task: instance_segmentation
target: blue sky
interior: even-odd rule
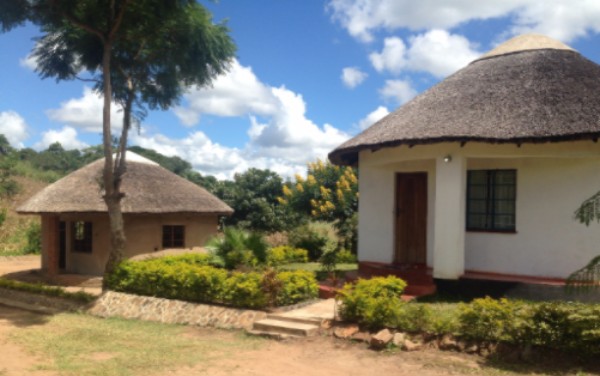
[[[203,2],[217,21],[227,20],[233,38],[238,46],[237,57],[227,75],[218,78],[210,88],[190,88],[179,106],[168,111],[152,111],[142,124],[141,131],[131,134],[131,144],[152,148],[167,155],[177,155],[189,161],[201,173],[227,178],[250,167],[269,168],[287,177],[304,172],[306,163],[320,157],[380,118],[503,41],[524,32],[538,32],[565,42],[593,61],[600,62],[600,1],[534,0],[329,0],[325,1],[269,0],[222,0],[217,3]],[[101,99],[84,83],[41,80],[34,71],[35,63],[28,55],[39,32],[33,27],[27,26],[0,35],[0,129],[14,146],[41,149],[58,140],[66,148],[80,148],[100,143]],[[119,114],[116,110],[113,127],[118,128]]]

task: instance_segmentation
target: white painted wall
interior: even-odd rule
[[[600,224],[591,224],[588,228],[573,219],[573,213],[582,202],[600,189],[600,158],[559,159],[534,158],[530,159],[510,159],[497,161],[480,159],[471,160],[467,167],[477,169],[516,168],[517,175],[516,234],[466,232],[466,269],[509,274],[563,278],[586,264],[593,257],[600,254]]]
[[[479,143],[469,143],[462,147],[457,143],[447,143],[423,146],[387,148],[374,152],[364,151],[359,155],[360,193],[359,220],[359,261],[392,262],[394,250],[394,216],[395,184],[394,177],[397,172],[427,171],[429,185],[427,254],[429,267],[435,265],[433,254],[436,233],[434,224],[436,188],[436,159],[448,155],[465,158],[468,169],[517,168],[517,193],[516,234],[483,233],[469,232],[465,234],[465,269],[510,274],[564,278],[571,272],[583,266],[594,256],[600,254],[600,224],[592,224],[589,228],[573,220],[573,213],[580,203],[600,189],[600,144],[588,141],[562,143],[514,145],[494,145]],[[457,221],[464,223],[457,213]]]

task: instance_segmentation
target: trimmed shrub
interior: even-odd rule
[[[298,270],[300,271],[287,271],[278,273],[277,278],[282,284],[281,289],[277,297],[276,302],[278,306],[288,305],[317,297],[318,293],[318,284],[316,281],[313,273],[306,271]]]
[[[345,249],[342,249],[337,252],[336,257],[336,262],[339,264],[346,263],[350,264],[357,263],[357,259],[356,255],[349,251]]]
[[[125,261],[119,264],[107,278],[107,285],[112,290],[143,295],[205,303],[220,303],[236,307],[261,308],[271,305],[292,304],[302,300],[316,298],[318,291],[318,286],[312,272],[299,271],[275,273],[274,270],[266,270],[261,273],[255,272],[244,273],[238,272],[229,273],[225,270],[206,265],[187,263],[187,261],[198,262],[207,262],[207,258],[174,256],[169,257],[138,261]]]
[[[403,303],[401,306],[394,323],[393,322],[395,328],[408,332],[432,332],[434,319],[433,311],[431,309],[428,305],[415,303]]]
[[[340,292],[338,297],[341,301],[340,315],[344,320],[356,322],[371,329],[378,329],[384,327],[395,327],[404,304],[401,299],[401,295],[406,286],[406,282],[401,279],[394,276],[378,277],[370,279],[359,279],[356,285],[346,284]]]
[[[524,340],[531,344],[571,351],[581,355],[600,355],[600,305],[594,305],[578,303],[543,303],[538,305],[533,309],[524,332]]]
[[[237,307],[262,308],[266,306],[268,302],[268,298],[262,287],[262,278],[261,274],[254,272],[246,273],[234,272],[225,280],[224,287],[223,302]]]
[[[304,249],[296,248],[289,246],[280,246],[267,250],[266,257],[266,261],[267,265],[272,266],[276,266],[289,263],[303,263],[308,262],[308,252]]]
[[[521,311],[523,306],[517,302],[509,300],[503,298],[498,300],[487,297],[480,299],[476,299],[468,304],[460,304],[459,311],[460,334],[468,338],[496,342],[502,341],[509,342],[515,342],[519,336],[518,330],[522,327],[523,323]]]

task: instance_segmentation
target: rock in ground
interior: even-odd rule
[[[393,335],[388,329],[384,329],[375,334],[372,338],[371,336],[370,344],[372,348],[377,349],[382,349],[386,347],[392,340],[393,339]]]

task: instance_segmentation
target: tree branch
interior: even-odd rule
[[[79,20],[71,14],[65,11],[60,10],[59,12],[71,23],[76,26],[86,31],[99,37],[103,44],[106,42],[106,39],[100,30],[98,30],[86,24]],[[56,6],[58,0],[52,0],[52,6]]]

